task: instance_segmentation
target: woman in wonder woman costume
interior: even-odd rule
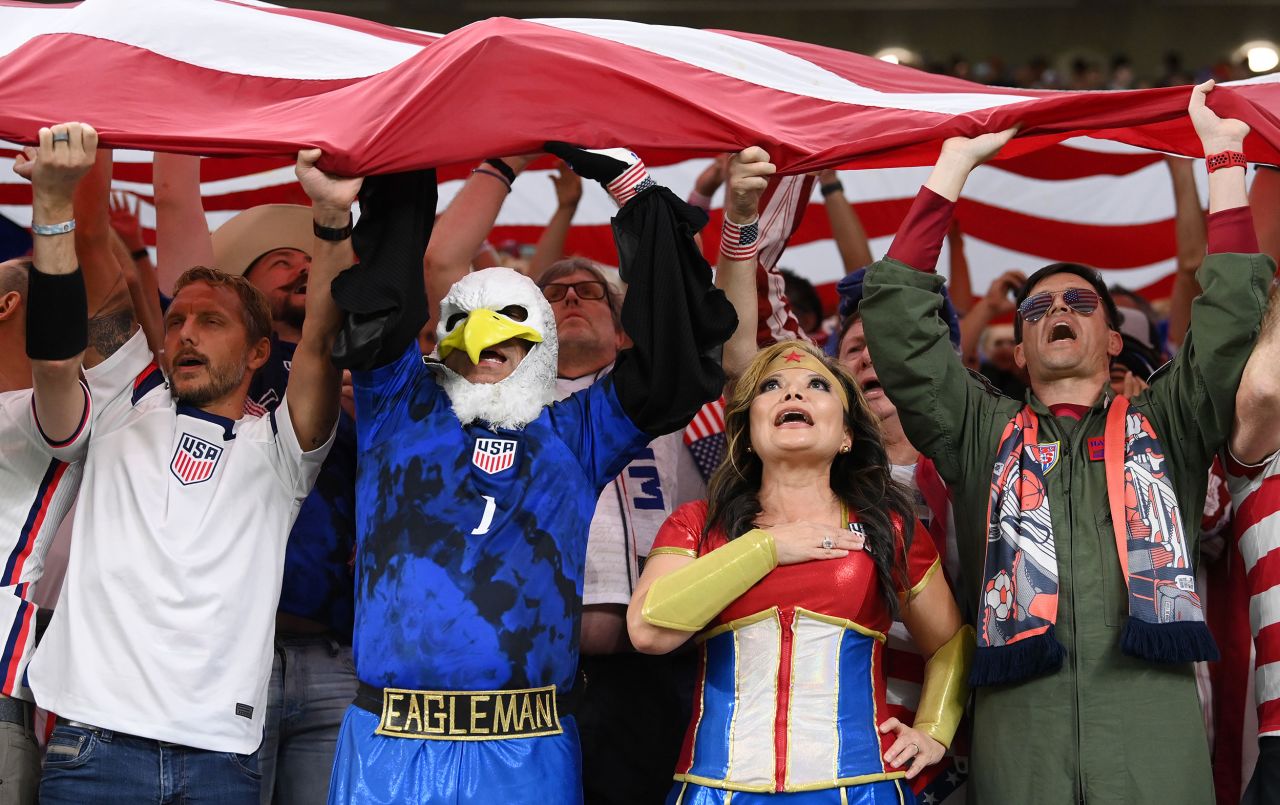
[[[693,637],[700,643],[701,661],[693,712],[668,805],[751,805],[767,802],[843,805],[903,805],[916,802],[907,781],[941,758],[953,736],[969,692],[966,679],[974,642],[971,627],[963,626],[931,540],[918,526],[905,493],[894,483],[876,422],[851,375],[807,345],[791,340],[760,350],[738,380],[726,413],[727,457],[710,481],[709,499],[678,508],[660,530],[627,614],[630,636],[639,651],[667,653]],[[898,614],[927,658],[915,725],[885,718],[884,635]]]

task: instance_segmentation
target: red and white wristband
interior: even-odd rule
[[[642,160],[638,160],[629,166],[625,171],[606,186],[606,190],[620,207],[624,205],[639,192],[655,185],[655,181],[649,174],[645,165]]]
[[[748,223],[744,224],[735,224],[726,216],[723,221],[721,235],[720,253],[732,261],[742,262],[750,260],[757,256],[759,243],[759,220],[758,216]]]
[[[1248,162],[1243,152],[1231,150],[1227,150],[1205,156],[1207,172],[1212,173],[1220,169],[1235,167],[1247,168]]]

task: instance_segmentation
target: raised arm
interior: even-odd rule
[[[110,196],[108,209],[111,225],[116,234],[112,245],[128,288],[136,321],[143,330],[153,354],[158,355],[163,352],[162,311],[156,270],[145,244],[139,214],[141,202],[135,197],[131,204],[125,192],[112,192]]]
[[[776,168],[769,160],[769,155],[760,147],[751,147],[733,156],[727,163],[728,184],[720,253],[718,257],[715,282],[732,304],[738,316],[738,323],[733,335],[725,345],[723,363],[727,380],[730,384],[749,364],[757,350],[758,300],[757,287],[758,237],[744,244],[742,234],[745,229],[758,224],[759,201],[768,184],[767,177],[776,172]]]
[[[1211,80],[1192,89],[1188,110],[1210,165],[1209,182],[1208,253],[1198,274],[1203,291],[1192,303],[1189,328],[1182,345],[1168,369],[1155,376],[1147,394],[1196,439],[1183,439],[1184,444],[1198,447],[1198,459],[1207,464],[1229,438],[1241,415],[1250,418],[1255,393],[1260,393],[1256,371],[1246,383],[1243,377],[1264,316],[1275,263],[1259,253],[1247,201],[1242,149],[1248,126],[1239,120],[1219,118],[1205,103],[1215,84]],[[1251,421],[1237,431],[1246,431],[1259,425]],[[1236,408],[1241,394],[1246,401],[1243,409]]]
[[[175,280],[189,268],[200,265],[214,266],[214,256],[212,242],[202,203],[200,180],[200,158],[196,156],[156,153],[153,160],[154,176],[157,248],[156,272],[158,288],[165,294],[171,294]]]
[[[952,138],[945,143],[935,167],[900,228],[886,258],[874,264],[866,273],[861,304],[867,342],[875,359],[878,378],[898,410],[910,442],[935,461],[944,478],[955,482],[962,470],[954,446],[963,442],[963,432],[987,417],[998,400],[971,376],[952,348],[949,325],[943,318],[942,279],[932,272],[951,218],[953,204],[971,170],[992,156],[1015,134],[1013,129],[972,138]]]
[[[959,316],[966,317],[977,300],[973,293],[969,266],[965,250],[963,233],[958,220],[953,219],[948,230],[946,241],[949,256],[950,276],[948,284],[950,296]]]
[[[1280,263],[1280,167],[1264,165],[1256,165],[1254,180],[1249,190],[1250,206],[1254,219],[1260,250],[1271,257],[1273,261]]]
[[[338,177],[323,172],[315,165],[322,155],[319,149],[299,152],[296,168],[298,179],[312,201],[316,232],[308,281],[305,316],[301,338],[294,355],[287,388],[290,417],[299,443],[306,452],[320,447],[330,438],[338,417],[341,374],[331,361],[333,343],[342,320],[331,293],[332,282],[339,273],[356,262],[351,243],[352,208],[363,179]]]
[[[29,274],[26,319],[26,350],[32,366],[35,416],[47,441],[56,448],[79,434],[88,416],[88,394],[78,375],[88,340],[88,312],[84,279],[77,263],[73,231],[75,226],[73,196],[77,183],[94,165],[98,138],[94,128],[80,123],[68,123],[38,130],[38,147],[25,147],[15,161],[14,171],[33,183],[32,229],[34,234],[33,269]]]
[[[529,275],[536,283],[545,269],[564,256],[566,239],[582,194],[582,180],[566,165],[562,163],[557,167],[557,174],[550,179],[554,183],[557,206],[550,221],[543,231],[536,245],[529,267]]]
[[[77,185],[73,203],[76,226],[74,237],[75,254],[83,273],[89,316],[87,327],[88,345],[83,357],[84,367],[93,367],[112,355],[131,337],[136,328],[135,318],[123,270],[114,248],[115,235],[110,222],[109,207],[112,155],[109,150],[98,150],[94,165]]]
[[[429,317],[425,328],[432,331],[437,323],[439,302],[455,282],[470,271],[473,257],[481,247],[493,226],[511,188],[512,182],[532,159],[531,155],[487,161],[475,168],[447,208],[440,214],[423,260]]]
[[[995,318],[1012,313],[1014,309],[1013,298],[1017,291],[1026,282],[1026,275],[1019,271],[1008,271],[992,282],[984,296],[973,303],[970,309],[960,320],[962,358],[967,366],[974,367],[978,365],[978,347],[983,331]]]
[[[1170,302],[1168,340],[1174,348],[1180,347],[1189,326],[1192,301],[1202,292],[1195,276],[1205,257],[1207,236],[1205,217],[1196,185],[1192,160],[1168,156],[1166,163],[1171,175],[1175,203],[1176,271]]]
[[[818,180],[833,238],[837,246],[846,274],[869,265],[873,260],[865,230],[856,212],[845,196],[843,185],[836,170],[827,170],[819,173]]]
[[[1280,449],[1280,428],[1275,427],[1280,418],[1280,294],[1273,288],[1270,301],[1256,345],[1245,366],[1235,400],[1235,416],[1230,444],[1231,455],[1239,462],[1246,465],[1257,465]]]
[[[602,182],[622,208],[613,223],[622,279],[629,285],[621,314],[622,325],[634,346],[621,352],[609,378],[622,409],[639,429],[654,437],[684,428],[703,404],[717,398],[725,385],[720,352],[737,325],[733,308],[722,292],[713,287],[710,269],[692,237],[706,222],[706,213],[684,202],[654,182],[636,155],[623,149],[589,151],[562,143],[547,143],[546,149],[566,160],[578,175]]]

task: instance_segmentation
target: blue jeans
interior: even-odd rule
[[[258,752],[263,773],[260,805],[313,805],[327,801],[337,739],[344,714],[356,695],[357,683],[350,646],[342,646],[323,636],[297,636],[278,634],[268,697],[263,743]]]
[[[168,805],[257,805],[260,777],[256,756],[204,750],[98,729],[92,729],[59,724],[55,729],[48,744],[38,800],[45,805],[136,805],[140,803],[164,803]]]

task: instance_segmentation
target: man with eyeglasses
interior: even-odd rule
[[[1075,263],[1056,263],[1033,273],[1020,292],[1015,320],[1015,361],[1028,372],[1030,389],[1024,401],[1005,398],[967,372],[952,350],[939,311],[941,278],[910,267],[932,265],[967,175],[1011,139],[1015,130],[949,140],[885,259],[870,268],[861,309],[880,381],[896,406],[909,440],[932,459],[952,491],[963,580],[962,598],[977,629],[970,801],[1054,805],[1211,802],[1214,796],[1205,734],[1196,692],[1192,661],[1217,658],[1194,579],[1206,472],[1231,429],[1234,396],[1265,307],[1274,264],[1256,251],[1245,191],[1242,147],[1247,125],[1217,116],[1204,103],[1212,81],[1193,89],[1188,112],[1203,145],[1210,171],[1209,255],[1199,273],[1204,293],[1193,305],[1191,332],[1176,359],[1131,400],[1111,390],[1110,363],[1123,349],[1120,314],[1096,271]]]
[[[670,786],[670,770],[676,761],[684,726],[678,675],[679,661],[668,657],[634,653],[627,637],[625,613],[639,575],[639,557],[647,556],[659,527],[677,503],[677,465],[685,451],[679,432],[657,437],[600,493],[590,527],[584,573],[579,670],[587,682],[576,714],[582,740],[584,794],[587,805],[661,800]],[[586,258],[567,258],[549,266],[537,282],[554,313],[559,345],[556,393],[561,400],[607,376],[628,340],[620,322],[622,294],[609,281],[601,268]],[[633,702],[639,692],[654,706],[637,709]]]

